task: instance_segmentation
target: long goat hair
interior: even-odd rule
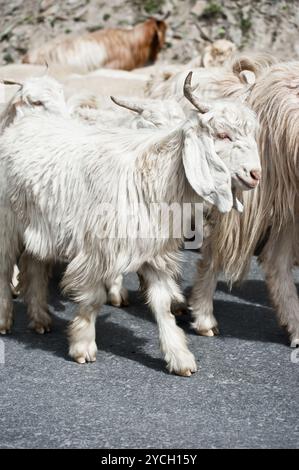
[[[39,47],[28,52],[23,58],[23,63],[42,64],[46,62],[50,64],[61,64],[73,67],[83,72],[88,72],[100,68],[105,68],[131,70],[154,62],[165,41],[165,35],[167,27],[165,21],[151,18],[146,21],[138,24],[134,27],[130,29],[122,29],[118,28],[101,30],[74,37],[61,36]]]
[[[259,186],[256,191],[243,193],[243,197],[245,210],[241,217],[236,212],[228,217],[215,214],[215,230],[212,231],[213,259],[216,267],[221,267],[232,282],[243,279],[249,268],[251,258],[258,244],[266,235],[270,228],[273,235],[278,235],[283,227],[298,216],[299,158],[299,61],[272,66],[258,79],[250,94],[248,101],[257,114],[260,122],[259,140],[263,177]]]

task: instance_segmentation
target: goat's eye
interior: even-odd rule
[[[220,133],[217,134],[217,138],[224,140],[222,139],[227,139],[231,141],[232,140],[228,134],[224,132]]]
[[[32,101],[32,104],[35,106],[43,106],[43,103],[40,101]]]

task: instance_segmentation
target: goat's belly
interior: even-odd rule
[[[126,255],[128,263],[124,270],[122,269],[121,273],[136,272],[141,268],[143,264],[147,263],[153,266],[157,269],[163,271],[167,270],[170,263],[175,262],[179,263],[179,250],[181,243],[181,239],[135,239],[129,257],[128,252],[123,254],[124,258]]]

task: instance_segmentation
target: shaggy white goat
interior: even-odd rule
[[[185,95],[196,107],[185,121],[172,130],[133,129],[106,129],[101,132],[71,119],[50,115],[25,117],[6,129],[0,139],[0,330],[4,334],[11,329],[13,313],[9,284],[21,243],[29,253],[42,260],[63,259],[69,262],[61,285],[79,304],[79,311],[69,328],[70,356],[80,363],[96,360],[95,323],[98,309],[106,300],[105,284],[123,273],[136,270],[143,278],[148,301],[158,323],[161,346],[169,370],[187,377],[197,369],[195,359],[187,347],[183,331],[177,326],[170,309],[172,298],[178,299],[182,296],[175,279],[179,269],[178,262],[181,238],[117,236],[118,231],[129,235],[133,228],[152,228],[153,234],[166,233],[163,220],[150,218],[150,206],[153,202],[165,204],[208,201],[224,213],[230,211],[233,205],[232,186],[246,190],[258,184],[251,174],[261,169],[255,139],[256,119],[253,113],[241,103],[226,100],[215,103],[212,110],[202,104],[191,94],[190,75],[185,82]],[[28,274],[28,294],[26,300],[42,311],[41,322],[43,318],[45,300],[41,298],[46,289],[39,289],[40,280],[46,278],[46,272],[33,270]],[[117,211],[111,215],[111,206]]]
[[[299,62],[291,62],[271,66],[265,69],[263,73],[256,73],[256,83],[248,95],[248,103],[258,115],[260,122],[258,138],[259,149],[261,156],[263,177],[259,188],[253,193],[247,193],[243,195],[245,210],[241,218],[236,212],[227,217],[214,213],[212,217],[213,229],[203,248],[203,260],[199,263],[197,279],[193,290],[191,303],[193,308],[194,326],[199,334],[211,336],[218,332],[216,319],[213,314],[213,297],[217,282],[218,272],[223,271],[230,282],[240,281],[245,278],[253,255],[257,255],[265,274],[265,278],[272,302],[277,311],[279,322],[288,330],[291,346],[299,346],[299,304],[297,291],[292,274],[292,269],[299,257],[299,139]],[[230,93],[232,83],[228,81],[223,83],[219,82],[219,97]]]
[[[18,86],[19,89],[5,106],[0,116],[0,123],[1,133],[8,126],[13,125],[17,119],[25,116],[30,116],[34,113],[54,113],[52,115],[69,116],[73,110],[69,104],[65,102],[63,87],[58,81],[46,75],[39,77],[34,77],[28,78],[22,81],[4,80],[1,82],[5,85]],[[22,294],[26,297],[26,288],[23,288],[26,282],[26,272],[34,268],[27,264],[33,264],[38,268],[40,261],[32,258],[28,253],[24,253],[21,257],[19,264],[22,268],[20,276],[18,266],[15,264],[12,280],[12,290],[14,295]],[[128,295],[126,289],[121,286],[122,277],[107,285],[108,299],[114,306],[128,305]],[[33,306],[28,308],[28,313],[31,320],[31,325],[35,331],[41,334],[50,329],[50,320],[44,316],[44,322],[36,321],[36,313]],[[75,105],[76,100],[72,100],[72,104]],[[19,277],[21,281],[19,286]]]
[[[18,90],[4,107],[0,115],[0,132],[3,132],[9,126],[16,122],[16,119],[36,113],[47,112],[64,116],[68,116],[69,114],[66,104],[62,85],[54,79],[48,76],[36,77],[28,78],[22,81],[4,80],[1,82],[5,85],[18,86]],[[18,277],[19,271],[15,264],[12,280],[12,289],[14,294],[18,295],[19,291],[18,282]]]

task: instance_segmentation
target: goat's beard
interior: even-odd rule
[[[239,192],[236,187],[235,188],[233,181],[232,183],[232,187],[233,203],[233,207],[237,212],[242,213],[244,209],[244,205],[243,204],[240,200],[239,197],[240,197],[238,193]]]

